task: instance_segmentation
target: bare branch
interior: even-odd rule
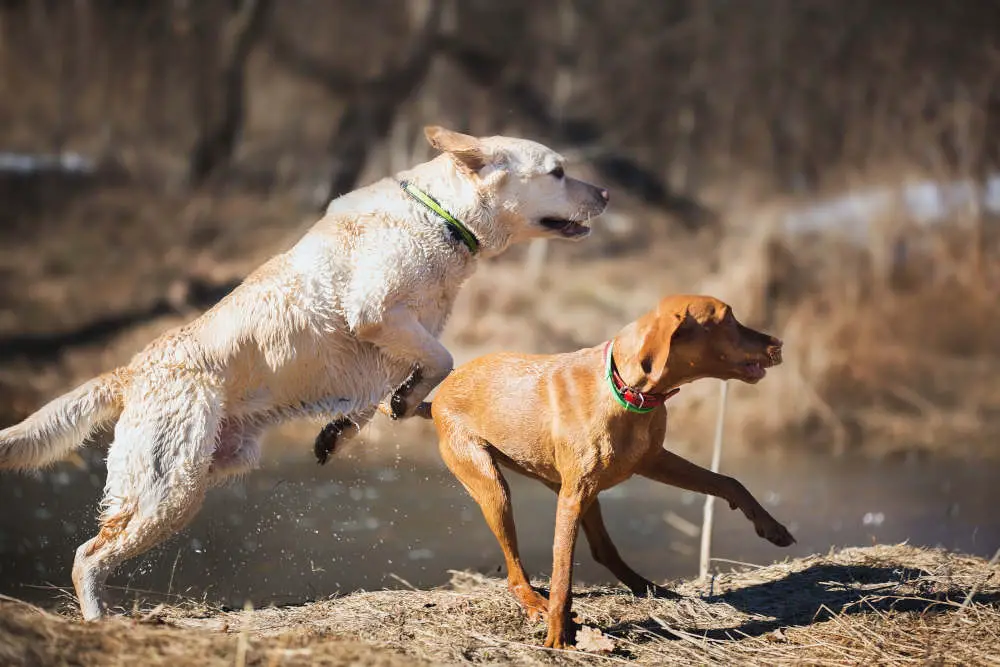
[[[217,169],[230,160],[245,119],[245,80],[246,62],[264,26],[273,0],[243,0],[238,10],[227,22],[222,31],[222,46],[214,79],[209,85],[217,88],[221,100],[214,104],[209,104],[200,124],[199,135],[192,153],[189,170],[190,181],[196,185],[200,184]]]

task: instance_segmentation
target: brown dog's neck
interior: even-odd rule
[[[627,382],[621,374],[615,359],[615,337],[603,345],[602,362],[602,369],[603,383],[621,407],[630,412],[647,413],[664,404],[667,400],[678,392],[679,388],[673,388],[665,392],[652,392],[643,390]]]
[[[613,344],[613,360],[623,380],[631,387],[638,391],[646,393],[665,393],[665,390],[659,388],[643,367],[639,358],[642,341],[642,335],[638,328],[637,323],[633,322],[617,333],[611,340]]]

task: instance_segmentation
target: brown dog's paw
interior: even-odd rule
[[[520,586],[509,586],[510,591],[524,610],[529,619],[533,622],[537,621],[548,615],[548,599],[530,587]]]
[[[582,627],[580,618],[576,613],[569,612],[561,619],[549,617],[548,631],[544,646],[548,648],[565,649],[575,649],[574,642],[577,632]]]
[[[784,526],[775,520],[771,519],[770,521],[759,524],[755,524],[755,529],[758,535],[776,545],[782,547],[786,547],[796,542],[795,538],[791,534]]]
[[[543,645],[545,648],[549,648],[565,650],[575,650],[572,640],[565,631],[557,631],[554,633],[550,630]]]
[[[641,586],[631,588],[632,593],[636,597],[675,600],[681,599],[683,596],[671,590],[646,580]]]

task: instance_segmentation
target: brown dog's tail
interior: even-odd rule
[[[419,404],[415,411],[413,416],[417,416],[426,419],[432,419],[432,403],[429,401],[424,401]]]
[[[98,377],[53,400],[18,424],[0,431],[0,469],[26,470],[40,468],[59,460],[72,450],[79,447],[96,428],[119,417],[123,409],[121,382],[115,373],[110,373]]]

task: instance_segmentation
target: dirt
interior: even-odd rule
[[[671,584],[681,599],[640,599],[617,587],[577,587],[573,606],[581,621],[577,650],[561,652],[540,648],[546,630],[543,622],[529,622],[508,593],[501,579],[455,571],[450,585],[435,589],[361,592],[299,605],[239,610],[207,607],[191,601],[128,610],[126,614],[94,625],[80,622],[68,601],[61,610],[45,610],[8,598],[0,602],[0,661],[9,665],[274,665],[521,664],[556,665],[620,663],[649,664],[884,664],[999,664],[996,648],[1000,639],[1000,567],[997,563],[937,550],[898,545],[849,549],[761,566],[719,564],[711,581],[681,581]]]

